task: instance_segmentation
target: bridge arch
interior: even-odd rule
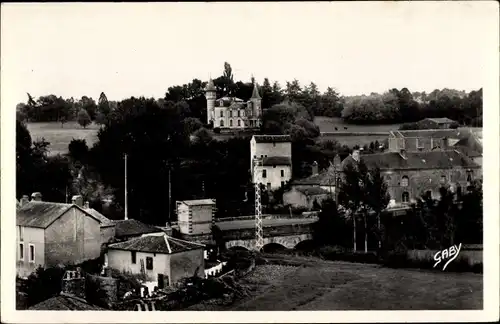
[[[313,250],[315,246],[315,242],[311,239],[306,239],[299,242],[294,246],[294,250],[304,251],[308,251]]]
[[[284,236],[264,237],[264,246],[272,243],[281,245],[288,249],[294,249],[297,244],[305,240],[312,240],[312,234],[296,234],[292,235]],[[251,239],[246,239],[230,240],[226,242],[226,248],[230,249],[237,246],[245,248],[249,250],[255,250],[255,246],[256,242],[254,237]]]
[[[269,252],[270,253],[278,251],[283,251],[287,249],[284,245],[277,243],[271,242],[266,244],[262,247],[261,251],[265,253]]]

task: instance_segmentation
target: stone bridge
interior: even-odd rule
[[[263,216],[263,223],[264,245],[271,244],[279,244],[286,248],[293,249],[300,243],[312,239],[312,225],[317,221],[317,217],[295,217]],[[256,241],[255,236],[255,220],[253,216],[247,216],[245,217],[220,220],[215,223],[222,230],[225,243],[227,248],[240,247],[250,250],[254,250]]]

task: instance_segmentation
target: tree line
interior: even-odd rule
[[[461,125],[482,126],[482,89],[468,93],[451,89],[435,90],[428,94],[424,92],[411,92],[406,88],[400,89],[391,89],[383,94],[373,93],[369,95],[343,96],[330,86],[322,94],[314,82],[303,86],[298,80],[286,81],[284,88],[276,81],[272,82],[265,77],[262,84],[258,86],[262,99],[262,105],[265,110],[284,101],[297,103],[304,107],[310,116],[340,117],[347,123],[364,124],[395,123],[413,122],[428,117],[448,117],[458,121]],[[30,122],[61,122],[61,126],[68,121],[78,121],[84,128],[92,121],[102,125],[106,123],[110,113],[118,109],[119,102],[109,101],[104,93],[100,94],[97,102],[90,97],[84,96],[80,99],[64,99],[53,94],[34,98],[28,92],[28,101],[17,105],[16,109],[18,119]],[[170,86],[167,90],[163,98],[158,99],[160,105],[165,101],[177,104],[184,114],[206,121],[206,100],[204,90],[207,83],[195,78],[187,84]],[[233,96],[246,100],[250,99],[255,81],[253,77],[248,82],[235,81],[231,65],[225,61],[223,74],[213,80],[216,90],[217,97]]]

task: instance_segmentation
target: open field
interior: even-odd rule
[[[387,133],[393,130],[398,130],[401,124],[395,124],[373,125],[360,125],[350,124],[344,123],[341,118],[331,117],[318,116],[314,118],[314,123],[319,127],[321,132],[335,132],[335,127],[337,127],[338,131],[359,132],[383,132]],[[345,126],[348,129],[344,129]]]
[[[302,260],[302,265],[297,267],[271,264],[258,266],[253,272],[240,282],[252,288],[252,296],[248,297],[222,309],[211,310],[225,310],[248,311],[252,310],[267,311],[312,310],[460,310],[483,309],[482,296],[483,289],[482,275],[467,273],[454,273],[385,268],[375,265],[325,261],[315,259],[286,256],[296,260]],[[200,309],[201,305],[192,307],[189,310]]]
[[[52,122],[41,122],[39,123],[28,123],[27,127],[31,135],[33,141],[43,138],[50,143],[49,150],[49,154],[53,155],[58,154],[64,154],[68,152],[68,145],[73,138],[78,139],[85,139],[90,148],[96,140],[97,131],[100,127],[98,125],[94,124],[89,125],[86,129],[83,128],[75,122],[66,122],[62,128],[60,123]]]

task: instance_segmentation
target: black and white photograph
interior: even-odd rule
[[[22,3],[1,4],[1,49],[2,311],[5,322],[205,322],[390,321],[444,321],[446,312],[456,321],[498,320],[499,192],[498,3],[486,1],[372,2]],[[343,311],[387,311],[386,315]],[[410,311],[397,317],[393,311]]]

